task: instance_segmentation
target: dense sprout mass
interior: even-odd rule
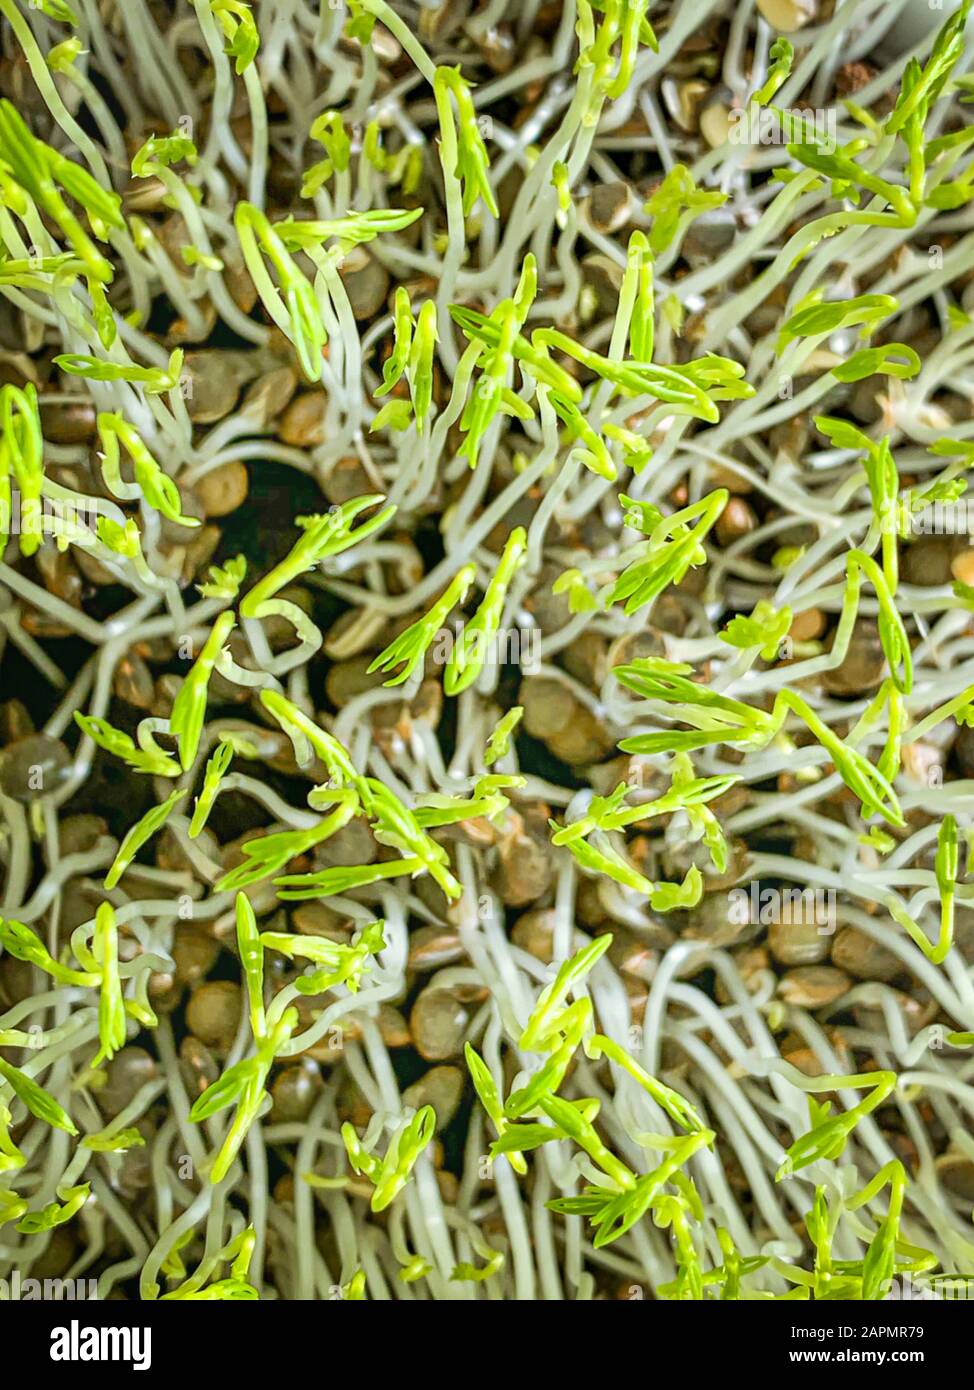
[[[964,488],[974,457],[974,133],[967,12],[886,0],[566,0],[253,0],[0,0],[0,1276],[85,1281],[99,1297],[200,1299],[881,1299],[907,1278],[930,1287],[974,1267],[972,784],[974,769],[974,548]]]

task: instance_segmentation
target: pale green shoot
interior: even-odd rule
[[[523,715],[523,706],[514,706],[504,714],[492,731],[489,737],[483,760],[486,767],[492,766],[499,759],[506,756],[509,751],[511,738]]]
[[[167,368],[143,367],[113,363],[88,354],[76,353],[58,354],[52,361],[68,375],[98,381],[123,381],[140,385],[147,394],[160,394],[171,391],[177,387],[181,376],[184,357],[182,349],[175,349],[171,354]]]
[[[207,580],[197,586],[198,592],[204,597],[230,602],[236,598],[247,571],[247,563],[243,554],[239,554],[221,566],[209,566]]]
[[[278,611],[265,606],[280,590],[314,568],[325,558],[339,554],[362,541],[390,520],[396,509],[392,506],[382,509],[353,530],[353,524],[359,514],[383,501],[382,495],[375,494],[352,499],[322,515],[298,518],[296,524],[302,528],[302,535],[287,556],[255,585],[240,602],[240,615],[245,618],[255,618]]]
[[[197,659],[177,692],[170,718],[170,732],[178,738],[180,762],[184,772],[192,766],[196,756],[205,720],[208,684],[213,671],[236,624],[234,616],[228,611],[224,611],[217,618]]]
[[[351,994],[359,990],[363,973],[371,969],[371,958],[385,947],[384,922],[380,919],[359,930],[352,945],[337,943],[325,937],[269,932],[260,933],[261,946],[281,953],[292,960],[304,958],[319,968],[297,982],[296,987],[303,993],[317,995],[339,984],[345,984]]]
[[[118,934],[114,910],[111,903],[101,902],[96,912],[92,954],[99,967],[101,979],[98,1021],[100,1047],[91,1065],[94,1070],[105,1060],[109,1060],[125,1045],[127,1030],[126,1012],[119,969],[118,946]]]
[[[210,8],[219,23],[227,40],[226,54],[234,60],[236,73],[240,76],[255,60],[260,44],[259,33],[249,5],[242,0],[209,0]]]
[[[79,727],[100,749],[120,758],[136,771],[155,776],[177,776],[181,770],[178,762],[158,746],[150,733],[140,725],[137,731],[138,747],[129,735],[115,728],[104,719],[86,715],[76,711],[74,717]]]
[[[605,592],[604,601],[606,606],[623,601],[625,614],[630,615],[652,601],[671,584],[679,583],[691,568],[707,562],[703,541],[727,503],[729,495],[725,489],[717,489],[706,497],[658,521],[649,534],[648,539],[629,552],[632,557],[622,574]],[[620,500],[628,507],[627,524],[641,525],[634,520],[629,498],[622,496]]]
[[[719,207],[727,200],[727,194],[716,191],[705,191],[698,188],[689,170],[683,164],[675,164],[645,204],[645,212],[653,219],[649,237],[649,248],[655,258],[659,256],[681,237],[691,222],[702,213]]]
[[[207,762],[201,791],[195,802],[193,814],[188,830],[189,838],[197,838],[202,831],[218,795],[221,782],[229,766],[235,750],[232,743],[222,739]]]
[[[165,801],[151,808],[126,834],[104,881],[105,890],[110,890],[114,888],[134,859],[139,849],[163,827],[175,806],[186,794],[184,790],[176,790]]]
[[[300,195],[306,198],[314,196],[336,171],[343,173],[348,170],[351,153],[351,143],[338,111],[331,109],[320,114],[311,125],[309,136],[326,150],[326,157],[305,172]]]
[[[812,1128],[789,1147],[776,1175],[778,1181],[815,1162],[825,1159],[834,1161],[840,1157],[851,1134],[859,1122],[887,1100],[896,1088],[896,1074],[887,1070],[841,1077],[827,1076],[804,1079],[801,1084],[803,1089],[814,1092],[826,1092],[846,1088],[871,1088],[869,1095],[857,1105],[835,1116],[830,1115],[830,1103],[819,1104],[809,1097]]]
[[[40,547],[42,528],[41,501],[44,475],[43,466],[44,445],[35,386],[29,382],[22,390],[8,382],[0,390],[0,554],[7,540],[2,523],[11,516],[10,476],[15,478],[20,494],[21,529],[18,546],[22,555],[29,558]]]
[[[102,474],[109,493],[121,500],[142,499],[172,522],[189,527],[199,526],[199,519],[182,515],[179,489],[173,479],[166,475],[145,445],[136,429],[116,413],[100,413],[97,418],[97,427],[102,446],[100,458]],[[136,485],[126,485],[121,478],[120,447],[125,448],[132,462]]]
[[[449,697],[459,694],[474,682],[482,669],[500,625],[508,588],[513,577],[524,561],[527,547],[527,535],[525,529],[518,526],[510,535],[475,615],[464,625],[451,653],[444,676],[444,690]]]
[[[778,611],[767,600],[759,600],[749,617],[738,615],[730,621],[724,631],[719,634],[720,640],[733,647],[745,650],[760,646],[760,656],[766,661],[772,661],[778,656],[780,645],[790,629],[793,615],[791,609],[787,606]]]
[[[368,1152],[361,1143],[353,1125],[347,1122],[341,1127],[341,1135],[353,1170],[366,1177],[375,1185],[370,1204],[374,1212],[382,1211],[389,1206],[406,1184],[419,1157],[429,1144],[435,1132],[436,1116],[432,1106],[427,1105],[420,1108],[414,1116],[396,1129],[382,1159]]]
[[[476,576],[476,565],[467,563],[458,573],[441,596],[428,612],[405,630],[370,663],[368,670],[370,674],[378,670],[388,671],[404,662],[403,669],[399,674],[384,682],[387,687],[402,684],[414,673],[437,634],[442,629],[451,610],[465,599],[467,593]]]
[[[0,1057],[0,1081],[8,1086],[16,1098],[22,1102],[31,1115],[51,1127],[73,1135],[78,1133],[76,1126],[61,1105],[35,1081],[14,1065]],[[20,1166],[19,1162],[10,1166]]]
[[[495,218],[499,216],[499,210],[489,176],[489,161],[469,87],[458,68],[437,67],[434,83],[434,93],[443,141],[443,149],[456,148],[455,168],[449,171],[461,183],[463,216],[468,217],[479,199]],[[450,99],[451,95],[456,108],[456,126]]]
[[[293,859],[304,854],[332,836],[352,819],[359,811],[359,795],[352,789],[337,788],[329,792],[329,799],[337,803],[334,810],[316,825],[306,830],[289,830],[266,834],[245,842],[241,847],[243,862],[222,876],[216,885],[216,892],[236,891],[276,874]]]
[[[311,381],[320,381],[322,368],[322,352],[327,343],[327,335],[314,288],[292,258],[277,228],[271,225],[265,214],[251,203],[239,201],[234,210],[234,223],[245,262],[263,305],[277,326],[293,344],[305,376]],[[265,266],[264,256],[270,261],[279,282],[275,285]]]
[[[6,954],[37,967],[47,973],[59,984],[92,987],[99,983],[100,976],[96,973],[76,970],[54,959],[37,934],[29,927],[15,920],[0,920],[0,942]]]
[[[504,1107],[496,1084],[486,1064],[468,1041],[464,1047],[464,1054],[475,1090],[483,1108],[494,1128],[499,1140],[503,1140],[509,1130],[517,1134],[520,1127],[512,1125],[504,1113]],[[514,1171],[522,1175],[527,1174],[527,1164],[519,1150],[504,1149]]]

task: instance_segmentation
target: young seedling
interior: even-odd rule
[[[727,504],[729,495],[725,489],[718,489],[707,497],[667,517],[648,518],[623,495],[620,499],[628,508],[626,523],[645,531],[652,521],[646,541],[633,548],[632,557],[622,574],[603,594],[604,606],[622,602],[627,616],[651,602],[672,584],[679,583],[690,569],[706,562],[706,554],[702,542]]]
[[[139,849],[164,826],[175,806],[186,794],[184,790],[176,790],[165,801],[150,809],[126,834],[104,881],[105,890],[110,890],[116,887],[121,878],[134,859]]]
[[[371,1153],[363,1146],[353,1125],[347,1121],[341,1126],[341,1135],[353,1171],[366,1177],[375,1186],[369,1203],[373,1212],[382,1211],[390,1205],[406,1185],[418,1159],[434,1136],[437,1116],[431,1105],[425,1105],[395,1130],[382,1159]]]
[[[524,713],[522,706],[515,706],[504,714],[490,734],[484,756],[484,765],[489,767],[509,752],[511,738]]]
[[[257,1289],[246,1280],[256,1245],[256,1232],[252,1226],[246,1228],[213,1257],[204,1261],[193,1275],[173,1291],[162,1295],[161,1301],[256,1301],[259,1297]],[[229,1276],[210,1283],[206,1282],[215,1267],[228,1262],[231,1267]]]
[[[476,576],[476,565],[468,564],[460,570],[437,601],[425,615],[412,624],[381,652],[369,665],[368,672],[389,671],[402,664],[403,668],[397,675],[384,682],[387,687],[402,684],[412,676],[454,607],[463,602]]]
[[[117,413],[102,412],[97,418],[97,427],[102,447],[100,458],[102,475],[110,494],[121,500],[142,500],[173,523],[189,527],[199,526],[199,519],[183,515],[181,498],[177,485],[162,469],[145,445],[137,431]],[[134,485],[124,483],[121,476],[120,459],[123,446],[131,460],[135,478]]]
[[[310,382],[321,380],[323,350],[327,344],[327,334],[313,287],[291,256],[281,236],[262,211],[248,202],[237,202],[234,214],[234,223],[244,260],[264,307],[282,333],[292,342],[303,372]],[[266,267],[265,256],[273,268],[278,281],[276,285]]]
[[[341,553],[362,541],[386,524],[396,511],[395,505],[385,508],[364,521],[355,530],[354,523],[361,513],[384,501],[382,495],[366,495],[348,501],[320,516],[297,518],[297,524],[302,530],[302,535],[287,556],[255,585],[241,600],[239,610],[242,618],[256,618],[283,613],[290,617],[296,606],[275,598],[279,591],[319,565],[323,560]]]
[[[175,390],[179,384],[183,367],[183,353],[181,349],[175,349],[170,356],[167,368],[150,368],[114,363],[88,354],[78,353],[60,354],[54,358],[55,364],[68,375],[103,382],[122,381],[140,385],[146,394],[161,394]]]
[[[198,1097],[190,1112],[190,1120],[200,1122],[231,1106],[235,1107],[234,1116],[210,1171],[210,1183],[217,1184],[226,1177],[250,1129],[262,1110],[267,1094],[265,1086],[276,1056],[288,1041],[298,1022],[297,1009],[285,1008],[272,1022],[264,1017],[262,1002],[263,994],[263,962],[261,950],[253,945],[255,927],[249,903],[243,893],[237,897],[237,923],[238,947],[251,1003],[251,1021],[256,1053],[231,1066]]]
[[[0,390],[0,544],[0,553],[6,542],[6,526],[11,515],[11,478],[16,482],[20,495],[20,532],[18,544],[22,555],[28,557],[36,553],[41,544],[42,528],[41,501],[44,482],[43,456],[44,448],[36,389],[32,383],[27,383],[23,390],[8,382]]]
[[[792,1143],[779,1167],[776,1177],[780,1180],[815,1162],[825,1159],[833,1161],[840,1157],[851,1134],[859,1122],[886,1101],[895,1089],[897,1081],[895,1073],[881,1071],[842,1077],[828,1076],[810,1079],[803,1083],[804,1089],[816,1092],[829,1091],[847,1088],[871,1088],[869,1095],[857,1105],[835,1116],[830,1115],[830,1103],[819,1104],[809,1096],[811,1129]]]
[[[170,731],[178,739],[180,762],[184,772],[190,768],[195,760],[205,720],[209,679],[225,648],[228,639],[236,624],[232,614],[226,610],[218,616],[194,664],[177,692],[170,717]]]
[[[790,628],[793,616],[791,608],[787,607],[777,610],[765,600],[759,600],[749,617],[739,615],[732,619],[720,635],[720,640],[735,648],[746,650],[759,647],[762,660],[773,661],[778,656],[780,645]]]
[[[140,726],[136,733],[139,740],[138,748],[130,736],[112,726],[105,719],[84,715],[76,711],[74,717],[79,727],[99,748],[120,758],[135,771],[151,775],[172,777],[178,775],[181,769],[178,762],[159,748],[151,734]]]
[[[528,536],[523,528],[517,527],[510,535],[487,587],[483,599],[474,616],[464,625],[451,653],[444,676],[444,689],[447,695],[453,696],[460,693],[474,682],[482,669],[499,629],[507,593],[511,580],[524,561]]]
[[[448,172],[460,182],[462,190],[462,207],[464,218],[469,216],[480,199],[494,218],[500,216],[495,194],[489,176],[489,159],[480,130],[470,90],[458,67],[454,68],[440,67],[435,70],[434,92],[442,139],[441,152],[445,167],[452,151],[456,164]],[[456,122],[454,126],[454,107],[451,103],[451,97],[456,109]]]
[[[290,830],[267,834],[247,841],[241,847],[243,861],[235,868],[224,874],[215,886],[218,892],[235,892],[278,873],[292,860],[306,853],[335,834],[359,812],[359,800],[355,791],[347,788],[337,788],[328,792],[329,801],[335,803],[335,810],[307,830]]]

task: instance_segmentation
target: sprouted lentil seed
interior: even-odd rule
[[[786,22],[779,7],[576,0],[553,6],[180,0],[173,5],[0,0],[0,287],[4,385],[0,389],[0,816],[0,1269],[94,1275],[100,1297],[347,1299],[882,1298],[894,1275],[970,1269],[972,975],[970,738],[974,682],[966,474],[974,461],[970,400],[974,175],[963,3],[903,56],[891,7],[868,0]]]

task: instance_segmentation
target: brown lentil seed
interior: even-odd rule
[[[468,1012],[450,991],[433,988],[423,992],[416,1001],[410,1014],[410,1029],[417,1051],[429,1061],[447,1061],[460,1053],[469,1018]]]
[[[25,804],[37,801],[57,791],[68,782],[73,770],[73,758],[62,742],[41,734],[33,734],[7,746],[0,757],[0,789],[12,799]]]
[[[219,980],[204,983],[191,995],[187,1008],[187,1023],[192,1032],[202,1041],[210,1046],[224,1050],[232,1044],[240,1022],[242,1003],[241,987],[234,982]]]
[[[794,1006],[813,1010],[830,1005],[847,993],[852,983],[849,977],[835,967],[822,965],[798,967],[789,971],[780,979],[777,992],[785,1002]]]

